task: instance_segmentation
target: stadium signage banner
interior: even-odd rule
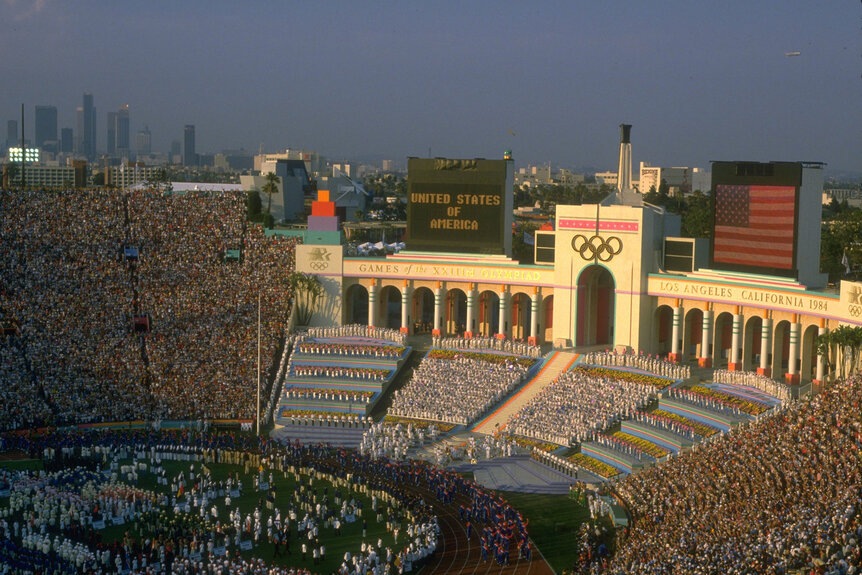
[[[709,283],[649,277],[648,293],[652,296],[687,297],[698,300],[714,301],[733,304],[747,303],[757,307],[779,308],[795,312],[820,314],[836,312],[837,302],[832,298],[806,293],[796,293],[745,286]]]
[[[507,160],[473,160],[408,158],[408,199],[406,243],[409,250],[461,253],[505,254],[505,234],[512,231],[506,229]]]
[[[458,264],[445,264],[411,263],[384,261],[371,261],[364,259],[344,259],[344,276],[363,277],[367,276],[462,281],[519,282],[540,285],[553,285],[553,270],[541,270],[516,267],[499,268],[482,266],[473,266]]]

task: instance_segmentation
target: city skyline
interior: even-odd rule
[[[71,6],[48,0],[34,3],[12,0],[0,5],[9,32],[0,36],[0,47],[21,57],[3,60],[0,73],[21,80],[0,85],[0,120],[20,120],[20,105],[25,104],[27,139],[33,141],[32,114],[36,106],[56,106],[60,128],[76,127],[76,110],[85,91],[95,97],[97,150],[106,150],[106,113],[130,105],[133,135],[148,125],[154,152],[166,152],[188,124],[196,125],[198,154],[238,148],[273,151],[288,147],[313,149],[333,159],[390,158],[403,165],[407,156],[498,157],[511,148],[518,163],[615,169],[617,124],[633,123],[633,164],[708,166],[710,161],[735,159],[824,161],[830,170],[862,172],[862,119],[858,116],[860,55],[859,4],[848,4],[829,11],[805,2],[728,3],[719,7],[673,2],[656,7],[632,3],[571,5],[510,3],[419,6],[392,3],[268,4],[247,8],[219,2],[157,7],[85,2]],[[74,34],[85,23],[97,30],[110,28],[118,41],[108,49],[99,36]]]

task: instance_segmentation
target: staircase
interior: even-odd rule
[[[552,353],[538,373],[514,395],[499,406],[487,417],[474,426],[472,431],[487,434],[492,434],[505,426],[511,416],[518,412],[521,408],[527,404],[563,372],[568,369],[577,358],[579,354],[558,351]]]

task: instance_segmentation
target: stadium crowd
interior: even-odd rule
[[[527,374],[527,368],[514,361],[507,360],[497,363],[474,358],[460,357],[456,355],[449,359],[425,357],[414,372],[410,381],[395,393],[389,415],[462,424],[467,424],[473,421],[517,386]]]
[[[809,401],[795,402],[763,419],[622,481],[616,488],[631,511],[634,519],[625,542],[606,571],[612,573],[789,573],[793,572],[843,574],[857,573],[862,562],[862,412],[862,377],[856,376],[832,386]]]
[[[119,421],[135,419],[252,417],[256,384],[256,352],[258,292],[262,294],[264,358],[272,358],[285,331],[291,292],[284,271],[293,269],[295,239],[266,238],[260,226],[245,227],[244,195],[236,192],[215,193],[193,192],[181,195],[144,191],[127,192],[83,190],[63,192],[0,191],[0,312],[16,320],[19,333],[0,340],[0,377],[14,385],[4,386],[0,429],[71,422]],[[133,331],[133,317],[149,317],[149,335],[145,338]],[[228,249],[240,249],[239,262],[224,257]],[[125,246],[136,246],[137,255],[126,258]]]
[[[629,415],[646,404],[655,393],[655,387],[608,374],[598,375],[587,369],[578,367],[562,374],[508,420],[507,429],[514,434],[553,442],[564,446],[585,440],[597,431],[606,429],[617,419]]]

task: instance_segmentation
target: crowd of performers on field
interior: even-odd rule
[[[346,504],[351,492],[362,493],[381,509],[366,509],[366,520],[384,520],[397,545],[401,529],[403,547],[394,550],[372,545],[345,557],[339,571],[346,574],[358,568],[367,573],[409,572],[428,560],[437,549],[439,532],[435,510],[425,500],[436,497],[438,505],[469,508],[471,512],[461,520],[469,538],[472,530],[503,564],[515,556],[530,558],[526,521],[501,498],[457,474],[422,463],[395,461],[322,445],[279,444],[270,440],[241,434],[175,431],[48,432],[40,434],[29,433],[1,436],[0,450],[19,450],[44,459],[45,471],[3,471],[0,475],[0,493],[8,488],[13,505],[0,509],[0,561],[14,555],[18,571],[153,573],[169,565],[177,573],[232,573],[261,566],[260,560],[245,561],[239,554],[240,534],[257,542],[265,537],[279,550],[289,551],[290,527],[298,528],[294,536],[302,539],[295,551],[323,554],[316,532],[337,529],[344,514],[338,515],[339,505],[355,516],[355,506]],[[243,488],[240,481],[212,481],[207,467],[214,462],[231,463],[259,473],[255,486],[276,474],[295,474],[297,491],[291,499],[301,504],[296,513],[276,511],[292,497],[268,497],[251,515],[232,511],[226,516],[216,505],[224,497],[229,512],[231,494]],[[307,477],[326,478],[335,489],[336,503],[327,517],[315,515],[312,495],[319,504],[325,495],[303,485]],[[132,525],[139,536],[112,542],[102,540],[96,523],[117,517]],[[134,487],[139,474],[154,473],[159,485],[172,486],[157,494]],[[176,477],[165,476],[163,464],[167,460],[190,466]],[[274,574],[288,573],[289,569],[269,566]]]

